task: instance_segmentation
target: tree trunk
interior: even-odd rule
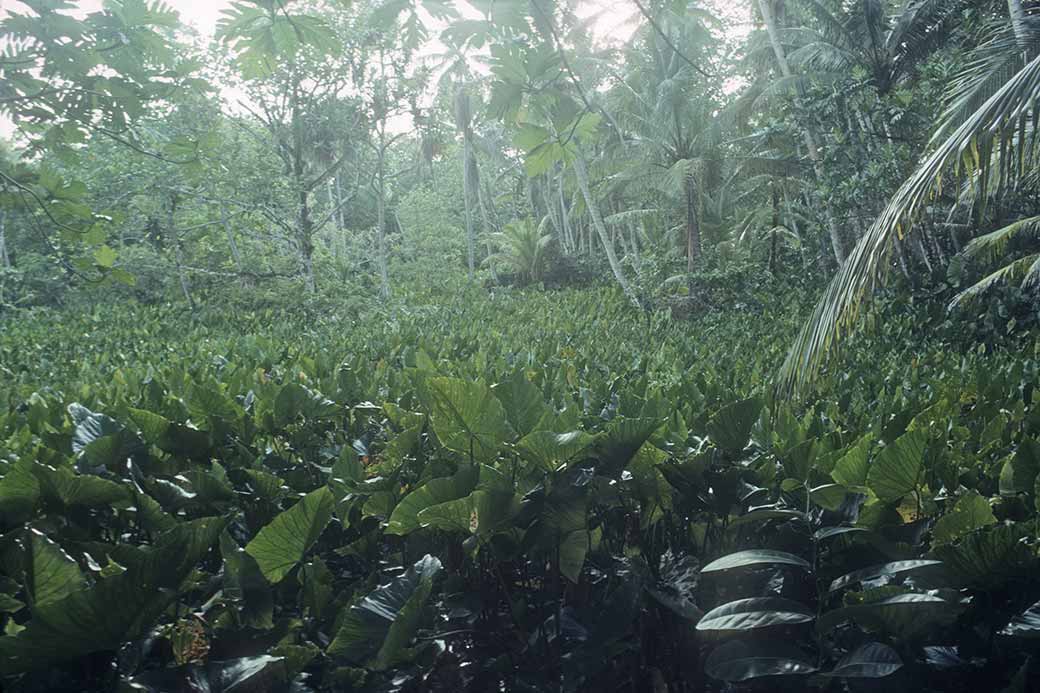
[[[239,275],[241,286],[247,286],[251,284],[245,268],[237,242],[234,236],[227,212],[226,204],[221,204],[220,208],[221,224],[225,231],[231,255],[236,269]]]
[[[1007,3],[1012,27],[1016,40],[1020,48],[1023,52],[1024,58],[1027,62],[1031,59],[1032,51],[1030,47],[1028,21],[1027,14],[1021,0],[1008,0]]]
[[[192,297],[190,280],[184,268],[182,239],[179,232],[175,226],[175,216],[177,205],[177,198],[171,198],[167,213],[167,229],[174,242],[174,259],[180,287],[191,311],[195,313],[196,305]]]
[[[692,176],[687,175],[685,179],[686,217],[687,255],[687,272],[692,273],[695,269],[701,254],[701,243],[697,204],[696,185]]]
[[[565,239],[564,250],[569,254],[575,253],[575,245],[573,233],[570,223],[564,195],[564,175],[563,170],[561,170],[558,187],[558,198],[562,227],[563,225],[563,234]]]
[[[783,77],[790,78],[792,74],[784,49],[779,37],[779,30],[771,4],[772,0],[757,0],[778,66]],[[829,201],[823,201],[825,220],[828,228],[832,249],[839,266],[844,262],[846,255],[844,244],[833,215]],[[821,160],[815,136],[810,126],[806,124],[803,128],[803,134],[809,157],[818,181],[822,177]]]
[[[379,144],[377,168],[377,181],[378,185],[377,204],[377,225],[378,261],[381,284],[381,294],[384,299],[389,298],[390,293],[388,273],[388,254],[385,221],[385,169],[386,147],[384,129],[379,129]]]
[[[6,210],[0,210],[0,269],[11,269],[11,262],[7,251],[5,230],[6,216]]]
[[[470,160],[473,155],[472,150],[471,134],[467,131],[463,131],[463,190],[467,248],[468,280],[473,283],[475,276],[475,233],[472,209],[472,184],[471,167],[475,164]]]
[[[583,153],[578,149],[573,162],[573,167],[593,225],[604,247],[610,267],[618,283],[626,297],[638,308],[642,307],[640,301],[631,288],[624,274],[613,247],[597,206],[591,193],[585,159]]]

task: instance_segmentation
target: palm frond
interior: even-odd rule
[[[995,261],[1004,254],[1010,241],[1017,236],[1024,234],[1030,234],[1034,236],[1040,236],[1040,215],[1022,219],[994,231],[975,238],[964,248],[963,255],[981,262],[990,263]]]
[[[841,337],[853,327],[864,304],[883,281],[894,238],[908,232],[920,207],[941,185],[943,171],[956,162],[976,170],[989,165],[994,153],[1005,149],[993,146],[995,140],[1011,133],[1017,137],[1022,124],[1036,109],[1040,95],[1040,56],[1028,63],[989,98],[956,129],[901,186],[879,217],[857,244],[833,280],[795,341],[778,375],[779,386],[789,391],[810,385],[818,378],[824,361]],[[1032,148],[1028,142],[1018,141],[1018,148]]]
[[[1034,254],[1014,261],[988,275],[978,282],[957,294],[951,301],[949,305],[950,310],[961,307],[977,299],[996,285],[1025,278],[1028,279],[1031,273],[1036,273],[1035,267],[1040,266],[1040,254]]]

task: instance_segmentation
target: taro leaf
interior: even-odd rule
[[[738,527],[745,524],[760,522],[764,522],[768,520],[780,520],[789,521],[808,522],[808,516],[804,513],[799,511],[786,509],[758,508],[739,517],[730,524],[730,527]]]
[[[14,613],[24,608],[25,604],[9,594],[4,593],[0,593],[0,613]]]
[[[238,545],[228,532],[224,530],[220,537],[220,547],[224,562],[223,583],[224,596],[236,603],[242,622],[247,626],[260,629],[268,629],[273,627],[273,608],[274,604],[270,586],[261,572],[254,558]]]
[[[390,516],[386,533],[397,535],[405,535],[420,528],[419,513],[433,506],[465,497],[475,489],[479,478],[479,466],[467,463],[460,466],[453,476],[433,479],[408,494],[396,506]]]
[[[1022,542],[1029,532],[1020,525],[999,525],[982,529],[966,536],[956,543],[939,547],[934,550],[935,557],[943,561],[950,575],[968,585],[990,587],[999,585],[1009,579],[1030,574],[1035,559],[1030,547]]]
[[[145,440],[166,452],[179,456],[196,459],[207,459],[210,452],[210,441],[209,434],[192,427],[170,421],[158,414],[146,410],[129,408],[130,416],[140,429]]]
[[[272,584],[280,582],[304,556],[317,539],[331,519],[334,502],[332,494],[325,485],[303,497],[289,509],[279,514],[254,537],[244,550],[255,559],[265,578]]]
[[[762,408],[762,402],[756,396],[727,405],[715,413],[709,420],[707,426],[708,435],[717,446],[725,451],[738,453],[746,447],[750,439],[752,429]]]
[[[593,530],[580,529],[569,532],[562,537],[559,547],[559,564],[560,572],[572,582],[578,584],[582,569],[587,553],[598,546],[602,533],[601,527]]]
[[[69,405],[70,415],[74,411],[75,426],[71,450],[92,467],[111,467],[122,463],[131,455],[143,449],[142,442],[135,433],[107,415],[90,411],[78,404]]]
[[[1022,493],[1033,493],[1040,471],[1040,443],[1031,438],[1023,438],[1014,454],[1004,463],[999,479],[999,490],[1001,495],[1012,496]]]
[[[513,377],[496,385],[491,388],[493,394],[502,404],[510,424],[519,435],[524,436],[534,431],[547,410],[541,393],[537,387],[527,379],[522,370],[516,372]]]
[[[32,603],[34,608],[62,599],[86,586],[83,576],[77,563],[58,545],[38,530],[30,529],[26,535],[27,552],[26,571],[27,586],[32,596]]]
[[[882,678],[890,675],[900,669],[903,665],[902,659],[894,649],[881,643],[872,642],[864,644],[844,657],[837,663],[832,671],[822,674],[826,676],[848,678]]]
[[[139,549],[133,553],[135,559],[127,562],[125,571],[99,580],[92,587],[74,592],[63,598],[34,608],[26,628],[17,634],[0,637],[0,673],[11,674],[37,669],[57,662],[77,659],[89,653],[117,649],[126,641],[139,637],[149,630],[176,597],[179,586],[215,541],[226,524],[226,519],[210,517],[182,523],[159,537],[151,549]]]
[[[1040,601],[1030,607],[1025,611],[1012,619],[1000,632],[1002,636],[1033,639],[1040,638]]]
[[[701,570],[702,574],[720,572],[752,566],[773,565],[788,565],[808,570],[812,567],[807,561],[795,555],[785,552],[770,550],[745,550],[724,556],[708,564]]]
[[[767,676],[802,675],[814,673],[818,668],[811,663],[812,658],[793,645],[782,641],[760,642],[745,642],[741,640],[732,640],[714,649],[705,662],[705,670],[712,678],[733,683]]]
[[[448,449],[479,462],[493,460],[498,453],[500,446],[515,435],[507,420],[506,414],[501,402],[493,395],[491,390],[481,383],[441,377],[426,379],[423,391],[430,411],[432,426],[441,444]]]
[[[521,498],[510,491],[490,491],[478,489],[466,497],[439,504],[425,509],[418,514],[418,519],[422,527],[434,527],[441,530],[468,533],[487,538],[504,527],[517,515],[521,508]]]
[[[696,621],[702,617],[703,611],[696,605],[696,591],[700,576],[698,563],[694,557],[689,556],[676,560],[669,550],[662,558],[659,572],[660,578],[655,586],[647,588],[648,593],[658,602],[676,614],[691,621]]]
[[[894,596],[875,602],[844,607],[824,613],[818,620],[817,629],[823,633],[844,622],[851,621],[871,631],[909,638],[926,633],[931,629],[949,625],[957,619],[961,610],[961,606],[928,594],[908,593]]]
[[[317,419],[326,418],[334,415],[340,410],[339,406],[319,393],[296,383],[290,383],[283,386],[275,398],[273,411],[276,425],[283,426],[293,423],[300,417],[307,419]]]
[[[598,472],[607,477],[616,478],[649,438],[662,425],[662,420],[654,418],[633,418],[617,417],[610,422],[604,431],[597,436],[593,446],[594,456],[598,461]]]
[[[41,497],[47,501],[65,506],[100,507],[129,499],[129,487],[90,474],[78,474],[68,467],[56,468],[38,463],[33,465],[32,470],[40,485]]]
[[[40,485],[32,471],[34,463],[24,458],[8,466],[7,470],[0,482],[0,522],[2,526],[9,527],[19,524],[29,519],[35,509],[40,497]]]
[[[709,611],[697,624],[696,629],[700,631],[741,631],[780,625],[793,625],[811,622],[816,617],[812,611],[800,603],[785,598],[768,597],[743,599],[724,604]]]
[[[290,678],[286,658],[268,655],[261,655],[227,660],[210,661],[203,664],[189,664],[177,667],[160,669],[143,673],[132,679],[133,690],[158,693],[166,691],[197,691],[201,693],[265,693],[290,690]]]
[[[950,543],[976,530],[997,522],[988,501],[976,492],[970,492],[958,500],[952,509],[941,517],[936,523],[933,532],[935,543],[942,544]]]
[[[838,511],[844,502],[847,495],[847,489],[843,486],[836,484],[824,484],[826,485],[816,486],[810,490],[810,496],[813,502],[824,509],[834,511]]]
[[[209,470],[201,469],[192,469],[183,474],[189,480],[198,502],[208,505],[233,502],[235,495],[234,490],[229,481],[225,470],[218,462],[212,462]]]
[[[332,597],[334,576],[325,563],[318,555],[303,565],[298,575],[302,590],[303,603],[311,615],[319,619],[323,618],[327,607]]]
[[[923,560],[910,560],[891,562],[854,571],[833,580],[828,591],[832,593],[852,585],[886,576],[894,576],[898,574],[931,566],[940,565],[942,561],[921,559]]]
[[[869,530],[859,527],[851,527],[840,526],[836,527],[826,527],[816,531],[813,536],[815,541],[820,542],[838,536],[853,534],[867,533]]]
[[[880,499],[888,503],[895,503],[917,488],[920,480],[925,450],[928,439],[927,432],[921,428],[904,434],[881,451],[870,467],[867,478],[867,486]]]
[[[377,588],[348,610],[341,621],[339,630],[327,650],[328,656],[358,663],[368,663],[372,668],[385,669],[397,661],[417,630],[422,609],[432,589],[433,579],[441,569],[441,561],[427,554],[399,577]]]
[[[831,472],[831,476],[837,483],[849,488],[862,488],[866,486],[868,474],[868,457],[870,448],[874,441],[872,434],[867,434],[862,437],[851,447],[845,453],[837,462]]]
[[[554,471],[562,464],[569,462],[585,451],[594,440],[593,436],[583,432],[577,431],[557,434],[551,431],[539,430],[530,433],[520,440],[517,446],[517,450],[524,459],[547,471]]]

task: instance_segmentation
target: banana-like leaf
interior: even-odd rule
[[[755,566],[772,565],[791,566],[808,570],[812,567],[807,561],[795,555],[785,552],[770,550],[746,550],[724,556],[710,563],[702,568],[701,573],[714,573]]]
[[[698,631],[742,631],[781,625],[793,625],[811,622],[815,617],[814,612],[800,603],[785,598],[768,597],[743,599],[724,604],[706,613],[696,626]]]
[[[816,672],[817,668],[812,662],[813,658],[796,647],[783,641],[763,642],[745,642],[741,640],[732,640],[714,649],[705,662],[705,670],[714,679],[734,683],[770,676],[806,675]]]

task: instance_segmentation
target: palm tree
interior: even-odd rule
[[[721,126],[717,116],[716,85],[706,82],[698,63],[707,61],[713,38],[706,24],[714,20],[710,16],[682,3],[682,7],[646,9],[651,24],[643,28],[646,59],[633,64],[617,93],[621,106],[618,110],[623,124],[632,135],[631,143],[644,150],[643,158],[636,166],[640,178],[648,176],[667,192],[678,193],[682,200],[685,216],[687,273],[695,270],[701,253],[701,213],[705,179],[711,177],[719,162],[718,148],[721,140]]]
[[[522,284],[539,281],[543,274],[545,263],[545,252],[552,240],[551,235],[545,232],[547,217],[540,224],[536,224],[529,218],[507,224],[501,232],[494,233],[489,236],[499,249],[497,253],[491,255],[484,261],[488,264],[497,263],[505,264],[519,279]]]
[[[1009,0],[1009,17],[1003,30],[977,49],[965,72],[951,84],[947,108],[930,146],[932,152],[904,182],[840,269],[792,346],[779,375],[780,386],[787,390],[810,385],[819,375],[821,365],[838,341],[852,329],[862,308],[875,289],[884,282],[894,241],[913,231],[913,224],[926,201],[938,192],[949,169],[958,165],[970,176],[980,197],[1014,188],[1027,176],[1036,174],[1039,151],[1034,120],[1040,109],[1040,60],[1035,49],[1040,43],[1040,32],[1021,11],[1019,0]],[[1040,262],[1023,263],[1004,273],[1004,277],[1023,273],[1030,282],[1040,273]]]

